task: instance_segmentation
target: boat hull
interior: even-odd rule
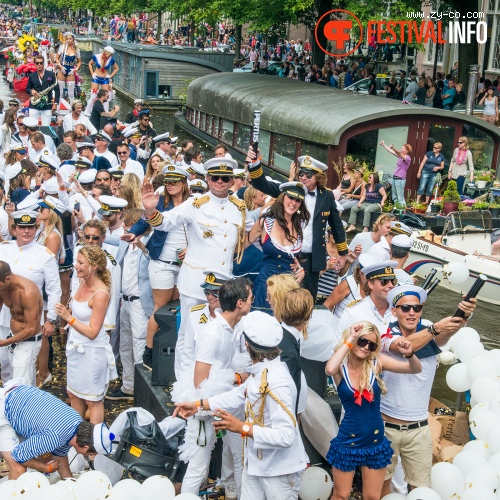
[[[500,262],[496,262],[488,259],[451,249],[444,248],[443,245],[437,245],[427,239],[416,238],[414,242],[407,261],[405,265],[405,269],[408,273],[413,274],[421,278],[425,278],[430,271],[436,267],[440,267],[447,263],[456,262],[460,262],[466,264],[470,271],[470,275],[466,282],[458,285],[452,284],[446,280],[442,280],[439,285],[461,294],[465,294],[468,291],[479,274],[483,274],[487,276],[487,281],[479,293],[477,299],[498,305],[500,305]]]

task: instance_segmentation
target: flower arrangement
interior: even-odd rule
[[[20,51],[24,53],[29,49],[31,49],[35,51],[37,51],[38,47],[38,45],[37,41],[35,37],[25,33],[23,36],[18,39],[17,44]]]
[[[480,171],[475,174],[475,180],[478,181],[492,182],[494,179],[494,172],[488,170],[486,171]]]

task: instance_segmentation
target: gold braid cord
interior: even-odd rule
[[[236,250],[236,263],[240,264],[242,259],[245,247],[246,231],[245,223],[246,221],[246,206],[243,200],[239,200],[236,196],[229,196],[229,201],[236,205],[240,211],[242,215],[242,224],[238,228],[238,236]]]

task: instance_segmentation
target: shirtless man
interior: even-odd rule
[[[43,312],[43,299],[40,291],[33,281],[12,273],[9,264],[4,261],[0,261],[0,309],[4,304],[10,309],[11,317],[10,327],[11,333],[6,340],[0,339],[0,347],[10,346],[12,372],[12,378],[23,378],[25,384],[35,386],[36,374],[36,360],[41,347],[42,332],[41,319]]]

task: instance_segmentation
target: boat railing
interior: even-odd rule
[[[469,211],[453,212],[449,214],[445,222],[443,230],[443,236],[448,235],[466,234],[489,233],[493,232],[491,213],[487,210],[478,210],[476,211]]]

